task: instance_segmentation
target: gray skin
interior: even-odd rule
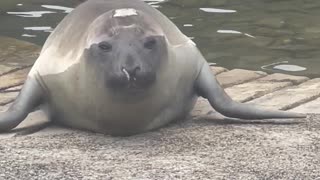
[[[306,115],[274,110],[267,110],[254,106],[233,101],[225,92],[217,81],[208,64],[192,41],[187,37],[166,17],[157,10],[138,0],[92,0],[82,4],[66,17],[49,37],[44,46],[39,57],[33,67],[18,97],[8,110],[0,115],[0,131],[7,131],[17,126],[35,108],[41,105],[45,105],[50,119],[65,126],[113,135],[129,135],[143,132],[158,128],[178,119],[184,118],[193,108],[198,96],[202,96],[207,99],[215,110],[228,117],[247,119],[291,118],[302,118]],[[115,17],[116,9],[131,8],[136,10],[136,15]]]

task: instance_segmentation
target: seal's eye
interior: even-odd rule
[[[151,37],[147,38],[144,44],[144,47],[148,49],[153,49],[155,47],[156,43],[156,39]]]
[[[110,43],[106,42],[102,42],[98,44],[98,47],[104,51],[108,52],[112,50],[112,45]]]

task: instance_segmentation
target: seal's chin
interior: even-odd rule
[[[139,75],[135,76],[127,76],[126,74],[118,76],[115,76],[108,79],[107,80],[106,84],[107,88],[112,89],[116,91],[121,92],[133,94],[142,93],[148,89],[154,84],[156,77],[152,73],[148,73],[148,74]]]
[[[145,92],[148,88],[150,86],[145,86],[143,87],[139,86],[136,82],[132,81],[134,82],[128,82],[127,86],[122,89],[124,91],[127,93],[132,94],[139,94]]]

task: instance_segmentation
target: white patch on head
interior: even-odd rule
[[[138,15],[137,11],[135,9],[129,8],[124,8],[122,9],[116,9],[114,13],[113,17],[123,17],[130,16],[134,16]]]

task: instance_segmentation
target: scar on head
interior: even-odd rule
[[[125,8],[121,9],[116,9],[114,12],[113,17],[122,17],[133,16],[137,16],[138,14],[136,10],[132,8]]]

